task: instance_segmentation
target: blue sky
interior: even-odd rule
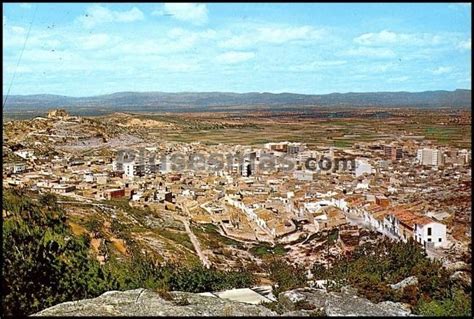
[[[171,92],[194,91],[255,92],[288,92],[314,94],[342,92],[452,90],[458,88],[471,88],[471,4],[227,4],[221,3],[199,4],[165,4],[161,3],[131,4],[32,4],[3,4],[3,88],[5,93],[16,69],[16,75],[10,94],[39,94],[44,93],[74,96],[87,96],[124,91],[158,91]],[[20,64],[16,67],[35,9],[36,15]]]

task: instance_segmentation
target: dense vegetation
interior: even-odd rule
[[[15,194],[4,190],[3,201],[3,211],[10,215],[3,219],[3,256],[2,273],[3,310],[5,315],[24,315],[32,313],[60,302],[91,297],[95,296],[116,285],[114,279],[100,267],[98,262],[88,256],[89,239],[83,236],[79,237],[72,236],[65,222],[65,217],[57,207],[53,196],[49,195],[40,198],[40,206],[34,203],[24,194]]]
[[[295,266],[289,264],[285,261],[281,259],[277,258],[268,259],[266,268],[269,270],[270,279],[276,284],[273,286],[274,294],[277,295],[281,292],[297,288],[305,287],[307,284],[306,276],[304,268]]]
[[[337,289],[345,285],[349,285],[358,289],[358,293],[375,302],[390,300],[408,303],[414,306],[415,313],[423,315],[438,315],[465,316],[471,314],[471,302],[469,292],[463,287],[453,284],[447,272],[440,262],[431,260],[427,258],[422,248],[413,241],[407,243],[391,241],[387,239],[374,244],[367,243],[360,246],[350,255],[339,258],[329,269],[320,264],[314,264],[312,271],[315,278],[333,280],[332,288]],[[397,291],[390,288],[389,284],[393,284],[411,276],[416,276],[419,283]]]
[[[28,315],[61,302],[95,297],[109,290],[126,290],[140,287],[161,290],[175,290],[199,292],[251,286],[254,281],[253,275],[245,270],[228,272],[204,268],[200,266],[189,269],[174,265],[161,265],[149,256],[145,255],[138,249],[134,249],[129,260],[118,260],[114,257],[103,267],[90,253],[90,238],[86,235],[74,236],[66,223],[67,219],[62,210],[57,206],[55,196],[49,194],[40,197],[36,204],[27,194],[4,190],[3,199],[3,209],[4,217],[3,226],[2,303],[4,315],[15,316]]]
[[[233,288],[244,287],[248,287],[254,285],[254,278],[252,274],[244,270],[234,271],[222,271],[212,268],[208,269],[200,265],[190,268],[181,267],[178,265],[162,265],[155,261],[151,256],[138,253],[134,253],[130,261],[126,263],[117,260],[113,258],[107,263],[107,269],[113,274],[118,283],[119,288],[123,290],[142,288],[161,290],[197,292],[215,291]]]

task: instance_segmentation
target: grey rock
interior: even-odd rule
[[[324,307],[328,294],[325,290],[312,288],[300,288],[280,293],[278,297],[278,301],[287,309],[291,311],[297,310],[298,303],[304,303],[309,304],[313,306],[318,309]]]
[[[450,280],[459,282],[460,283],[464,286],[467,287],[471,287],[472,283],[471,281],[471,277],[469,274],[469,273],[462,271],[456,271],[450,276]]]
[[[179,292],[169,292],[174,299],[179,300],[184,297],[188,300],[189,304],[180,306],[173,302],[173,300],[165,300],[157,293],[149,290],[141,289],[122,291],[113,291],[107,292],[96,298],[62,303],[38,312],[33,316],[274,316],[278,314],[261,305],[255,305],[235,302],[214,297],[209,297],[191,293]]]
[[[307,317],[311,316],[312,313],[310,311],[306,310],[294,310],[296,311],[292,311],[286,312],[280,315],[285,317],[287,316],[294,317]]]
[[[384,317],[387,316],[408,316],[411,312],[395,304],[375,304],[364,298],[356,296],[349,297],[348,295],[342,295],[334,293],[330,293],[330,296],[327,300],[325,306],[325,312],[327,316],[380,316]]]
[[[377,304],[377,307],[378,306],[387,311],[394,314],[396,316],[409,316],[411,313],[411,308],[409,304],[401,303],[399,302],[385,301]]]
[[[464,262],[462,261],[456,261],[458,262],[450,263],[446,264],[445,267],[448,271],[452,272],[461,271],[468,271],[470,270],[470,266]]]
[[[357,295],[357,288],[356,288],[349,286],[345,286],[341,288],[341,292],[345,294],[353,295]]]
[[[376,304],[372,303],[368,299],[356,296],[354,288],[346,287],[340,293],[334,292],[326,292],[325,290],[310,288],[301,288],[281,293],[278,297],[279,302],[289,311],[283,314],[286,315],[297,314],[301,313],[310,314],[322,309],[324,314],[328,316],[408,316],[412,313],[408,305],[388,301]],[[313,310],[300,309],[301,305],[310,306]]]
[[[404,279],[398,283],[389,285],[391,288],[397,290],[405,288],[407,286],[413,285],[417,285],[418,284],[418,280],[416,276],[411,276]]]
[[[145,289],[137,289],[126,291],[110,291],[96,298],[62,303],[38,312],[33,316],[277,316],[278,314],[263,305],[255,305],[191,293],[181,292],[169,292],[170,297]],[[302,288],[280,293],[278,297],[279,302],[283,309],[283,316],[313,316],[317,315],[338,316],[408,316],[412,313],[407,305],[388,301],[375,304],[366,299],[352,294],[355,291],[347,287],[344,292],[328,292],[322,289]]]

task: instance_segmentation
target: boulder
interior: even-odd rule
[[[310,313],[321,312],[328,316],[409,316],[411,313],[410,307],[404,304],[387,301],[376,304],[371,302],[367,299],[355,295],[356,290],[350,287],[343,287],[342,292],[328,292],[322,289],[306,288],[302,288],[280,293],[278,299],[282,306],[290,312],[284,312],[284,315],[300,313]],[[307,309],[312,308],[312,310]]]
[[[379,317],[394,316],[409,316],[411,312],[410,310],[397,303],[393,303],[389,304],[385,303],[374,304],[367,299],[358,296],[342,295],[334,293],[330,293],[330,297],[327,300],[325,306],[325,314],[328,316],[375,316]]]
[[[261,304],[256,305],[228,300],[219,298],[210,294],[199,294],[180,292],[160,293],[145,289],[137,289],[126,291],[110,291],[96,298],[62,303],[38,312],[32,316],[171,316],[278,316],[278,314]],[[409,316],[411,312],[409,307],[404,304],[387,301],[376,304],[366,299],[352,294],[354,290],[346,287],[343,292],[328,292],[322,289],[302,288],[280,293],[279,297],[279,316]]]
[[[263,306],[236,302],[214,297],[203,296],[198,294],[180,292],[169,292],[173,300],[164,299],[156,292],[144,289],[136,289],[127,291],[113,291],[107,292],[96,298],[62,303],[38,312],[33,316],[274,316],[278,314]],[[186,304],[180,301],[186,299]]]
[[[389,312],[395,315],[396,316],[407,316],[411,314],[411,307],[409,304],[397,302],[387,301],[386,301],[376,304],[380,307],[385,311]]]
[[[450,280],[459,283],[466,288],[471,287],[472,283],[471,281],[471,277],[469,273],[462,271],[456,271],[450,276]]]
[[[305,304],[309,304],[313,306],[317,309],[324,307],[328,295],[326,291],[322,289],[308,288],[299,288],[296,289],[280,293],[278,297],[278,302],[284,307],[290,311],[299,310],[297,305]]]
[[[461,271],[468,271],[470,270],[470,266],[464,262],[462,261],[456,261],[458,262],[450,263],[446,264],[445,267],[448,271],[452,272]]]
[[[418,284],[418,280],[416,276],[410,276],[395,284],[391,284],[390,287],[395,290],[397,290],[405,288],[407,286],[413,285],[417,285]]]

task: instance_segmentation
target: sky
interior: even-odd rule
[[[71,3],[55,4],[3,3],[3,89],[5,94],[11,85],[11,94],[55,94],[71,96],[90,96],[124,91],[201,92],[286,92],[310,94],[323,94],[337,92],[415,91],[471,89],[471,5],[463,3],[437,4],[420,3],[416,4],[317,4],[305,3],[293,4],[159,3],[129,4]]]

